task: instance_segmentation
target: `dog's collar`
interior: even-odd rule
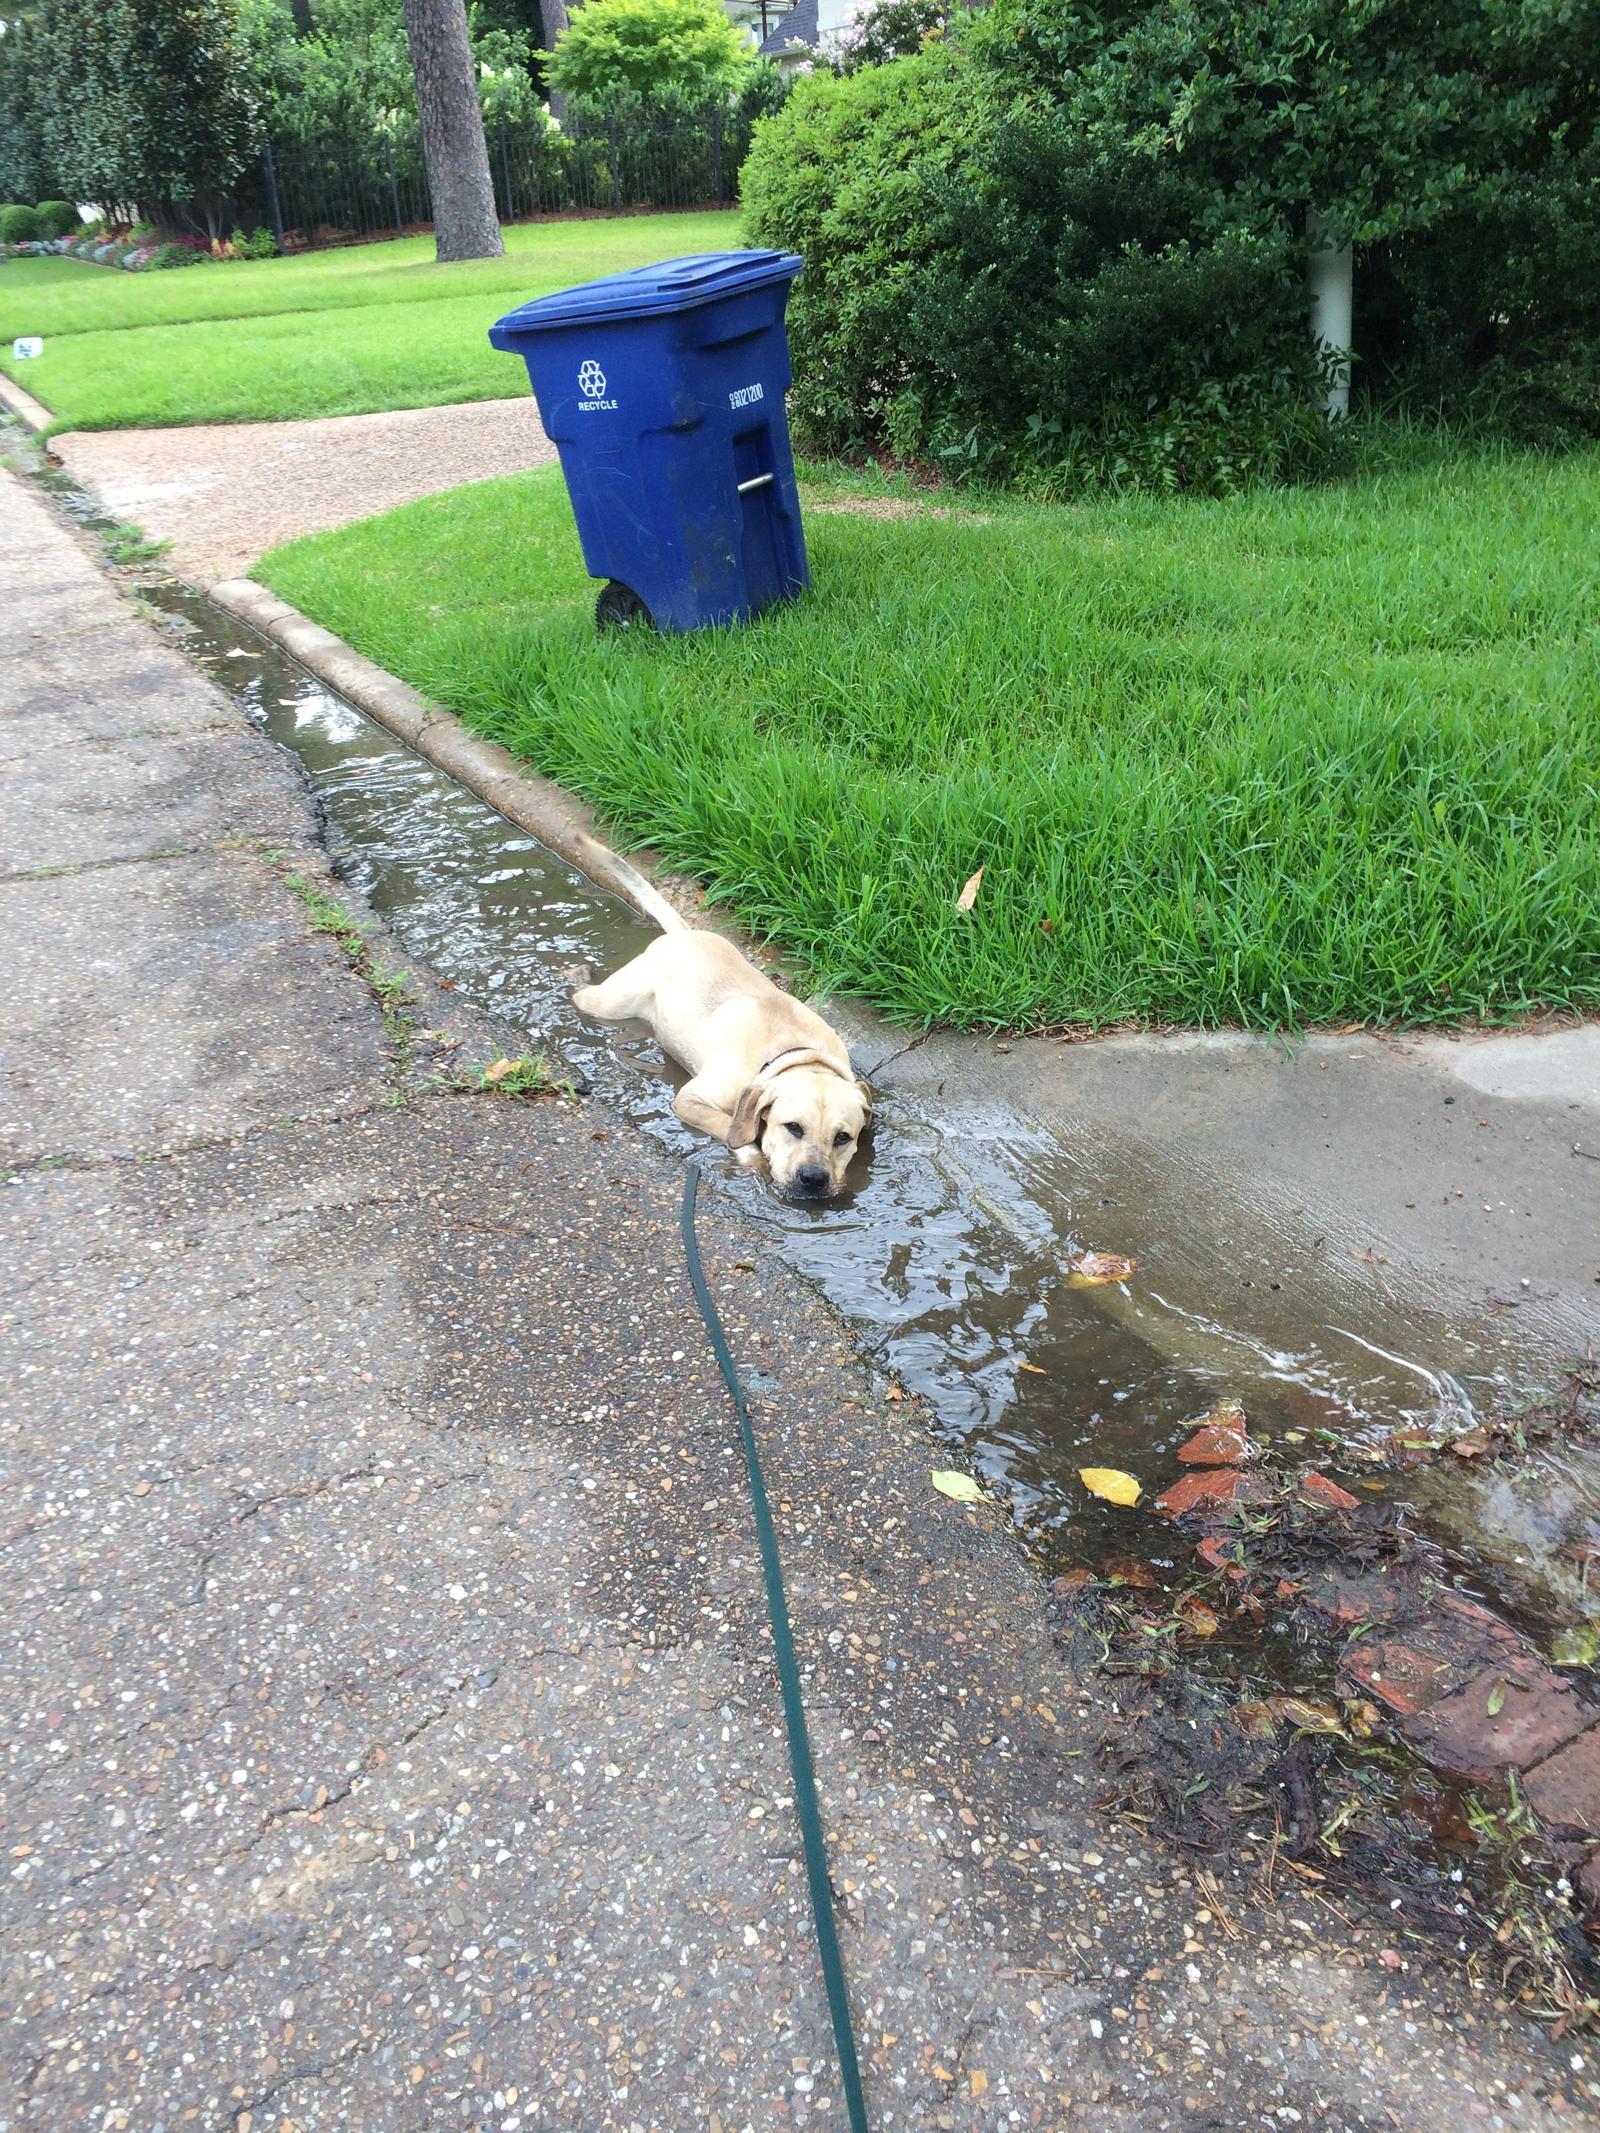
[[[754,1078],[755,1085],[764,1084],[773,1073],[789,1070],[780,1064],[786,1060],[805,1061],[810,1064],[835,1073],[841,1078],[847,1078],[842,1071],[819,1055],[813,1047],[805,1045],[796,1045],[784,1049],[766,1061],[758,1070]]]

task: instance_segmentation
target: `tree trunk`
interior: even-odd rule
[[[442,262],[503,254],[463,0],[404,0],[404,16],[415,80],[425,162],[432,197],[437,259]]]
[[[311,0],[290,0],[290,9],[297,35],[302,36],[310,36],[314,27],[311,9]]]
[[[567,0],[540,0],[540,12],[546,49],[553,50],[557,37],[571,24]],[[566,112],[566,99],[558,93],[551,91],[548,96],[549,111],[558,124],[564,124]]]

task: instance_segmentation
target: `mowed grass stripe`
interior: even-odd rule
[[[17,259],[0,267],[0,328],[8,339],[16,333],[62,334],[432,299],[446,293],[516,293],[534,277],[533,294],[679,253],[729,248],[737,243],[736,210],[583,219],[507,226],[502,233],[507,253],[500,259],[437,264],[431,236],[334,248],[276,259],[130,274],[67,258]]]
[[[473,487],[274,552],[259,572],[276,590],[596,804],[627,840],[652,843],[746,922],[802,954],[822,981],[861,992],[897,1018],[1006,1026],[1123,1019],[1259,1026],[1509,1016],[1539,1004],[1600,1008],[1600,725],[1595,716],[1600,594],[1582,559],[1600,488],[1600,456],[1558,462],[1482,454],[1336,489],[1183,504],[1137,500],[1062,511],[1008,501],[900,519],[813,510],[807,520],[816,591],[751,628],[686,639],[598,638],[566,499],[555,471]],[[974,912],[955,910],[956,891],[979,864],[987,870]]]
[[[0,269],[0,365],[50,408],[60,430],[292,419],[515,396],[527,392],[525,369],[487,346],[487,329],[496,317],[519,301],[601,275],[689,252],[727,248],[737,243],[736,214],[636,216],[513,227],[505,259],[435,266],[430,238],[276,260],[127,274],[59,258],[10,262]],[[10,348],[19,333],[44,336],[43,356],[18,364]]]

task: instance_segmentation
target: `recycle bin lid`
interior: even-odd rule
[[[500,318],[490,330],[490,342],[502,349],[527,332],[594,323],[615,318],[642,317],[674,313],[796,276],[804,265],[799,255],[773,250],[746,250],[696,254],[620,272],[531,300]]]

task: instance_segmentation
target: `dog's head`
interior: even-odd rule
[[[818,1056],[815,1063],[802,1059],[766,1080],[755,1082],[739,1100],[729,1138],[731,1149],[758,1147],[766,1159],[774,1185],[792,1199],[821,1200],[839,1193],[871,1110],[866,1091]]]

